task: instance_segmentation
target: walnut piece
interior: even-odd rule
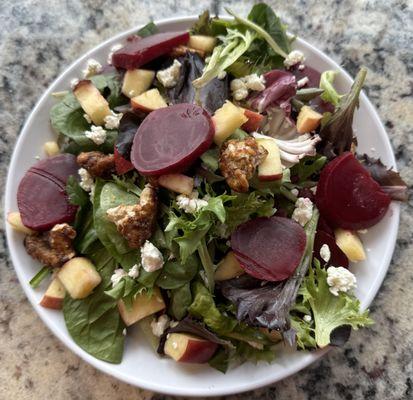
[[[119,233],[128,241],[128,245],[132,248],[140,248],[152,235],[155,229],[157,210],[157,198],[155,189],[149,184],[147,184],[141,194],[139,204],[133,205],[121,205],[107,210],[107,216],[109,220],[115,224]]]
[[[67,223],[55,225],[50,231],[26,236],[24,243],[26,250],[29,255],[43,264],[50,267],[55,268],[61,267],[64,263],[72,258],[76,255],[73,245],[73,240],[76,236],[76,230]]]
[[[249,188],[249,184],[248,180],[251,179],[254,174],[256,167],[264,160],[268,153],[254,138],[249,137],[243,140],[230,140],[224,143],[221,150],[219,165],[222,174],[226,179],[227,184],[236,192],[247,192]]]
[[[97,151],[92,151],[88,152],[84,152],[80,153],[77,157],[77,162],[79,166],[85,168],[89,173],[92,177],[97,178],[95,177],[110,178],[115,172],[115,162],[113,154],[105,154],[101,152]]]

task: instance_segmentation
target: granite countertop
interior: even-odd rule
[[[37,100],[53,79],[80,55],[114,34],[145,22],[151,19],[198,13],[207,7],[215,12],[223,12],[223,2],[204,0],[163,1],[101,0],[3,0],[0,12],[0,167],[0,186],[5,187],[6,173],[15,141],[26,118]],[[292,30],[324,51],[354,75],[359,65],[364,64],[369,68],[366,89],[388,131],[402,175],[411,187],[413,180],[412,156],[413,150],[413,0],[319,0],[293,0],[287,1],[270,1]],[[377,324],[370,329],[357,332],[343,348],[333,350],[321,360],[298,374],[270,387],[230,398],[235,399],[413,399],[413,324],[411,306],[413,302],[413,237],[412,233],[413,215],[410,204],[402,206],[402,216],[398,241],[389,272],[379,294],[371,306],[371,313]],[[1,223],[0,264],[0,399],[133,399],[151,399],[164,400],[170,397],[145,392],[116,380],[94,369],[65,348],[49,331],[34,312],[21,289],[8,256],[3,227]],[[224,3],[241,12],[246,13],[253,2],[232,0]]]

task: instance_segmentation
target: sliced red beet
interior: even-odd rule
[[[372,178],[370,174],[350,152],[346,152],[329,163],[323,170],[317,187],[316,202],[321,214],[331,226],[345,229],[356,230],[369,228],[381,220],[386,212],[391,201],[390,197],[383,191],[378,183]]]
[[[349,260],[339,247],[337,245],[334,237],[329,234],[321,230],[316,233],[315,237],[314,248],[314,257],[318,259],[322,265],[326,264],[325,260],[321,259],[320,252],[321,247],[325,244],[329,247],[331,255],[330,259],[327,263],[327,265],[331,265],[337,267],[341,266],[347,268],[349,264]]]
[[[202,108],[193,104],[178,104],[152,111],[139,127],[134,139],[131,154],[131,161],[135,168],[143,175],[161,175],[167,173],[174,173],[183,171],[192,165],[194,161],[210,147],[214,134],[214,126],[208,113]]]
[[[56,224],[66,222],[72,222],[76,216],[77,207],[70,204],[65,188],[68,177],[72,175],[77,176],[78,166],[76,162],[76,157],[70,154],[61,154],[38,162],[28,170],[19,185],[17,196],[17,201],[23,224],[31,229],[39,231],[49,230]]]
[[[306,244],[306,237],[304,229],[297,223],[291,219],[275,216],[270,218],[261,217],[250,220],[240,225],[231,236],[231,246],[233,251],[242,268],[250,275],[256,278],[269,281],[281,281],[290,277],[294,272],[299,264],[304,252]]]
[[[125,46],[113,54],[112,59],[112,64],[118,68],[130,69],[137,68],[153,60],[158,57],[168,53],[175,47],[187,43],[189,39],[189,32],[167,32],[165,33],[158,33],[141,39],[137,37],[132,40],[129,40]]]

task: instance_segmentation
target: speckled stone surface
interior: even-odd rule
[[[48,0],[1,0],[0,13],[0,186],[4,187],[8,165],[15,141],[24,122],[34,104],[53,79],[81,54],[118,32],[145,22],[149,19],[197,13],[206,8],[222,12],[224,7],[219,1],[197,0],[136,1],[128,0]],[[293,32],[297,33],[324,51],[354,75],[359,65],[364,64],[369,68],[366,89],[389,133],[402,174],[411,188],[413,181],[412,157],[413,151],[413,0],[407,0],[319,0],[270,1]],[[412,315],[413,293],[413,214],[411,204],[403,205],[399,238],[389,272],[381,290],[370,309],[377,324],[370,329],[355,333],[344,348],[333,350],[320,361],[298,374],[268,388],[228,398],[265,400],[276,399],[413,399],[413,322]],[[170,397],[145,392],[100,373],[67,350],[46,328],[31,308],[20,287],[8,256],[2,228],[0,249],[0,399],[80,399],[153,399],[164,400]],[[241,12],[246,12],[253,2],[235,0],[224,3]]]

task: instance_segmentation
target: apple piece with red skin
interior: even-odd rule
[[[159,176],[158,180],[158,184],[163,187],[177,193],[188,195],[192,193],[194,186],[194,178],[181,174],[167,174]]]
[[[263,115],[253,111],[246,109],[245,108],[244,114],[248,119],[241,127],[244,131],[249,132],[254,132],[259,131],[260,128],[264,117]]]
[[[166,108],[168,106],[166,102],[160,93],[158,89],[151,89],[131,99],[131,105],[133,109],[137,110],[141,110],[145,112],[151,112],[158,109],[162,108]]]
[[[172,333],[167,336],[164,348],[165,354],[178,362],[192,363],[196,363],[200,364],[208,362],[218,348],[218,344],[214,343],[210,341],[193,335],[182,333]]]
[[[187,44],[189,40],[189,32],[167,32],[165,33],[160,33],[148,36],[144,38],[140,38],[136,36],[129,38],[127,44],[112,55],[112,65],[117,68],[130,69],[137,68],[161,56],[169,53],[174,47]]]
[[[283,175],[283,170],[280,153],[278,146],[275,140],[271,138],[266,139],[264,138],[257,138],[257,143],[263,147],[268,153],[266,157],[258,166],[258,179],[261,181],[273,181],[281,179]]]
[[[134,167],[132,163],[124,158],[119,152],[115,145],[114,150],[114,158],[116,171],[117,175],[122,175],[134,169]]]
[[[43,307],[58,310],[62,308],[63,302],[66,292],[64,287],[58,278],[54,278],[51,282],[39,304]]]

